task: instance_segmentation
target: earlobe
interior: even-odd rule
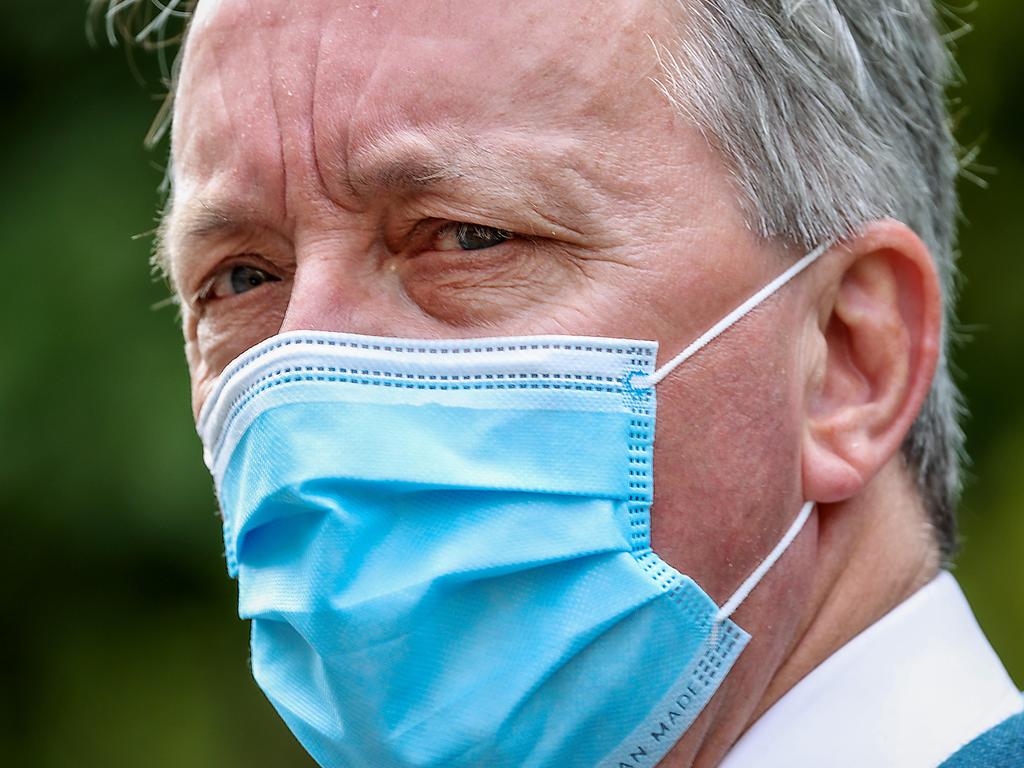
[[[808,383],[802,456],[805,497],[828,503],[840,501],[857,494],[897,452],[928,392],[935,369],[941,332],[941,297],[934,266],[925,244],[907,227],[897,221],[876,221],[843,245],[842,258],[828,262],[831,271],[821,276],[814,340],[806,361]]]

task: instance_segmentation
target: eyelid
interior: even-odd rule
[[[461,225],[484,227],[507,231],[515,239],[526,236],[520,234],[522,227],[517,227],[515,221],[509,221],[497,212],[451,209],[446,206],[428,206],[415,205],[403,210],[390,213],[382,223],[385,242],[390,251],[408,253],[432,250],[432,246],[438,237]]]
[[[193,292],[189,303],[195,306],[201,307],[217,299],[209,295],[216,282],[225,272],[240,266],[250,267],[265,272],[280,281],[284,279],[281,269],[259,254],[246,252],[233,255],[221,260],[201,281],[198,288]]]
[[[427,250],[432,250],[438,252],[470,252],[474,250],[483,250],[493,248],[510,241],[528,238],[509,228],[494,224],[486,224],[473,221],[467,221],[445,220],[432,230],[426,241]],[[486,248],[476,249],[442,248],[437,244],[443,236],[453,236],[458,238],[464,229],[492,230],[502,236]]]
[[[439,234],[452,234],[457,238],[471,233],[484,232],[491,232],[500,233],[508,231],[488,225],[468,222],[452,222],[439,230]]]
[[[170,261],[178,267],[175,271],[181,295],[192,301],[201,294],[211,277],[227,264],[241,261],[266,270],[287,280],[294,272],[294,246],[290,238],[277,228],[257,222],[242,221],[236,226],[226,227],[223,231],[189,236],[175,234],[168,243],[172,252]]]

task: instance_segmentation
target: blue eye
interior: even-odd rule
[[[481,225],[459,224],[456,233],[456,238],[459,245],[463,250],[477,250],[492,247],[508,240],[513,236],[506,230]]]
[[[271,275],[263,270],[257,268],[245,266],[236,266],[231,269],[229,276],[230,286],[233,293],[240,294],[253,289],[267,282],[275,282],[280,279]]]
[[[435,245],[438,250],[460,250],[467,251],[480,250],[493,247],[512,239],[513,235],[510,231],[484,225],[461,223],[453,223],[445,226],[437,233]]]
[[[260,268],[244,265],[236,265],[223,269],[212,278],[200,295],[201,299],[206,300],[226,298],[248,292],[267,283],[278,282],[280,278]]]

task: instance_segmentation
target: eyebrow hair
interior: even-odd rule
[[[455,155],[433,143],[407,143],[390,137],[362,151],[352,165],[337,173],[328,165],[318,171],[345,189],[357,200],[370,200],[382,194],[413,195],[440,188],[450,182],[477,175],[463,170]],[[172,255],[177,251],[186,253],[205,241],[251,229],[268,226],[258,209],[251,205],[222,202],[200,197],[175,201],[172,193],[171,205],[167,208],[158,228],[154,262],[164,274],[170,276]],[[484,172],[479,176],[490,179],[492,191],[506,192],[519,186],[490,162],[491,158],[464,145],[458,148],[464,153],[458,159],[469,162],[469,167]]]
[[[465,176],[452,163],[437,157],[407,156],[387,159],[380,163],[371,161],[366,163],[364,168],[357,168],[347,177],[348,185],[357,195],[377,193],[381,191],[402,192],[422,191]],[[167,218],[179,240],[196,241],[235,230],[255,221],[251,211],[229,206],[222,206],[202,198],[197,198],[198,207],[190,205],[180,214],[172,207]]]
[[[251,207],[229,203],[212,202],[205,198],[199,197],[180,205],[172,205],[164,219],[166,225],[163,232],[165,237],[179,243],[191,244],[215,237],[235,233],[243,229],[262,226],[258,212]]]
[[[357,197],[367,197],[382,191],[397,193],[415,193],[424,191],[463,177],[451,158],[443,158],[432,153],[428,156],[417,153],[402,152],[396,157],[385,152],[373,152],[366,159],[361,158],[354,168],[349,168],[346,177],[347,185]]]
[[[180,220],[172,210],[172,216],[176,225],[174,229],[180,229],[180,239],[187,241],[196,241],[237,229],[242,223],[237,215],[234,215],[225,208],[217,207],[202,199],[198,199],[199,208],[191,208],[180,214]]]
[[[185,250],[205,240],[238,232],[254,223],[254,216],[242,209],[212,203],[202,197],[192,201],[185,207],[175,202],[172,195],[170,204],[162,214],[157,229],[152,262],[173,285],[172,254],[177,249]]]

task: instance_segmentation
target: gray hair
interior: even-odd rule
[[[945,312],[941,359],[928,397],[902,448],[902,454],[917,483],[943,557],[949,560],[957,546],[956,517],[964,439],[959,420],[963,406],[948,363],[956,288],[955,244],[958,209],[955,185],[960,168],[944,95],[956,75],[938,13],[953,14],[930,0],[671,0],[673,12],[682,12],[679,39],[655,43],[663,69],[658,85],[681,113],[698,126],[731,170],[751,227],[763,237],[809,250],[822,242],[847,237],[872,220],[893,217],[910,226],[929,247],[940,276]],[[166,34],[169,23],[185,23],[197,0],[92,0],[93,12],[103,14],[111,41],[120,35],[160,49],[183,36]],[[158,140],[170,120],[170,96],[147,139]],[[166,66],[168,89],[173,96],[175,66]]]
[[[658,46],[663,68],[662,89],[675,106],[699,127],[729,165],[745,206],[749,224],[765,238],[780,240],[808,251],[818,244],[851,235],[868,222],[891,216],[910,226],[928,246],[940,277],[945,315],[941,355],[929,395],[902,447],[903,459],[913,473],[944,558],[950,560],[957,547],[956,508],[960,494],[964,436],[958,421],[964,409],[948,363],[956,288],[955,248],[958,207],[955,184],[960,168],[944,95],[956,72],[947,44],[954,35],[941,35],[938,13],[952,13],[928,0],[673,0],[686,16],[680,39]]]

